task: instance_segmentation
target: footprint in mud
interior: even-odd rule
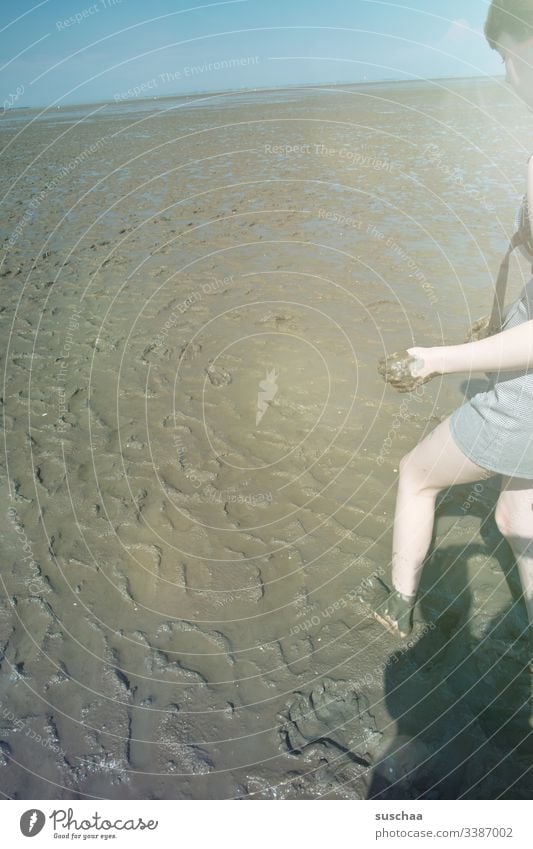
[[[289,706],[286,714],[281,714],[282,724],[280,728],[281,741],[291,754],[301,754],[303,750],[313,744],[320,743],[342,750],[361,765],[368,766],[369,762],[364,756],[357,754],[357,749],[366,755],[369,741],[379,735],[374,719],[369,712],[366,699],[355,692],[348,683],[324,678],[322,683],[316,686],[308,696],[298,692]]]
[[[278,312],[268,311],[267,314],[257,321],[256,324],[260,324],[270,326],[277,330],[297,331],[301,329],[301,323],[296,316],[289,312]]]
[[[202,349],[202,344],[194,342],[190,342],[181,346],[179,353],[179,358],[181,362],[190,362],[201,353]]]
[[[223,366],[214,366],[210,365],[206,370],[210,381],[212,385],[217,386],[228,385],[232,380],[231,375]]]

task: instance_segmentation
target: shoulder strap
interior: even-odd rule
[[[503,323],[503,312],[508,279],[510,257],[515,247],[522,243],[521,231],[517,231],[512,238],[506,253],[501,263],[496,281],[494,299],[488,327],[487,334],[489,336],[499,332]]]
[[[524,245],[533,255],[533,244],[528,212],[527,195],[523,199],[517,222],[517,229],[510,241],[509,246],[500,266],[496,282],[492,309],[487,332],[488,337],[500,331],[503,323],[503,312],[508,279],[510,256],[514,249],[520,245]]]

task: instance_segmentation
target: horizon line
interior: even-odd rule
[[[443,80],[482,80],[491,81],[506,80],[504,75],[477,74],[470,76],[453,76],[422,77],[414,79],[385,78],[377,80],[362,80],[325,83],[295,83],[279,86],[240,87],[235,89],[208,90],[200,90],[183,93],[179,92],[140,98],[130,98],[118,100],[107,99],[83,101],[75,101],[61,105],[43,104],[38,104],[23,106],[13,106],[3,114],[7,115],[12,112],[23,110],[71,108],[75,106],[86,106],[104,104],[114,106],[121,104],[142,103],[149,101],[161,101],[169,99],[196,97],[200,95],[211,96],[259,92],[280,91],[295,89],[310,89],[346,86],[368,86],[388,84],[413,84],[428,83]]]

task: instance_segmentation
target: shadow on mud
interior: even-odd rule
[[[531,677],[527,670],[527,617],[512,553],[494,525],[493,511],[499,485],[499,477],[484,482],[483,497],[467,501],[470,515],[480,517],[482,543],[451,544],[440,542],[438,550],[431,547],[422,575],[418,616],[436,626],[386,666],[384,680],[387,709],[396,722],[396,734],[383,741],[374,763],[367,799],[409,799],[432,798],[530,799],[533,791],[533,734],[529,725]],[[468,581],[469,563],[483,566],[483,557],[498,563],[502,573],[488,605],[483,597],[475,599]],[[464,505],[471,487],[456,486],[444,493],[437,509],[437,517],[464,516]],[[453,540],[453,528],[448,538]]]

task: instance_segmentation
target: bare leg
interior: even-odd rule
[[[508,541],[514,553],[519,573],[530,626],[530,643],[533,651],[533,480],[505,476],[502,480],[501,492],[496,509],[496,521],[501,533]],[[533,672],[533,655],[530,666]]]
[[[434,523],[435,500],[438,492],[452,485],[468,483],[492,477],[495,473],[479,466],[466,457],[455,442],[451,433],[449,417],[442,422],[411,451],[401,460],[393,533],[392,580],[394,588],[404,596],[413,596],[417,592],[424,559],[430,546]]]
[[[394,520],[393,537],[392,572],[393,591],[389,593],[382,583],[375,582],[371,590],[370,609],[377,620],[387,628],[405,637],[412,628],[412,615],[424,560],[428,551],[432,538],[436,497],[439,491],[453,485],[469,483],[493,477],[495,473],[472,462],[457,446],[450,430],[450,416],[442,422],[409,453],[400,461],[400,473]]]

